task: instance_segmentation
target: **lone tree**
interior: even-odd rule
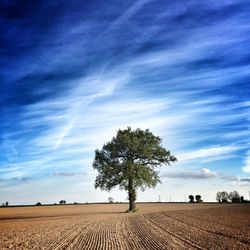
[[[193,195],[189,195],[189,197],[190,201],[188,202],[193,203],[194,201],[194,196]]]
[[[216,196],[216,200],[220,203],[222,202],[222,196],[221,192],[217,192]]]
[[[66,200],[60,200],[59,203],[61,205],[65,205],[66,204]]]
[[[111,141],[106,143],[101,150],[96,150],[93,164],[93,168],[97,170],[98,174],[95,181],[95,188],[98,188],[109,191],[118,185],[120,189],[124,189],[128,192],[129,206],[129,211],[133,211],[135,207],[136,194],[139,187],[143,191],[148,187],[155,187],[158,182],[160,182],[159,174],[156,168],[164,164],[170,165],[171,162],[175,162],[177,161],[176,157],[170,154],[170,151],[162,147],[160,137],[153,135],[148,129],[142,130],[138,128],[133,132],[129,126],[126,130],[121,130],[119,129],[116,136]]]
[[[196,202],[199,203],[203,202],[201,198],[201,195],[195,195]]]
[[[110,204],[114,203],[114,198],[110,196],[108,197],[108,201]]]

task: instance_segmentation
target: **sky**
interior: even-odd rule
[[[56,203],[63,199],[69,202],[105,202],[110,195],[117,201],[127,201],[127,193],[117,188],[108,193],[94,188],[96,173],[92,166],[95,149],[101,149],[104,143],[111,140],[119,128],[124,129],[128,127],[147,129],[162,138],[162,145],[178,158],[177,163],[159,168],[162,183],[155,188],[138,192],[138,201],[157,201],[160,195],[161,201],[185,201],[190,194],[201,194],[203,201],[215,201],[216,192],[238,190],[240,194],[249,200],[250,192],[250,2],[241,0],[201,1],[197,0],[181,1],[154,0],[80,1],[52,1],[40,0],[16,1],[2,0],[0,4],[0,179],[0,203],[8,201],[12,204]]]

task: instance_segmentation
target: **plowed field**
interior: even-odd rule
[[[155,249],[159,250],[164,249],[250,249],[250,205],[246,204],[161,204],[137,204],[138,212],[134,213],[123,213],[127,208],[127,204],[96,205],[46,206],[37,207],[3,208],[0,209],[0,249],[91,249],[105,249],[109,250],[116,249]]]

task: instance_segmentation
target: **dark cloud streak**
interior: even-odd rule
[[[77,172],[79,173],[71,172],[55,172],[54,171],[53,176],[66,177],[70,177],[81,176],[85,174],[86,173],[81,173]]]

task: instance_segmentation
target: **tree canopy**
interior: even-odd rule
[[[225,202],[223,203],[230,201],[233,203],[248,203],[249,201],[244,199],[244,196],[241,196],[238,191],[235,190],[235,191],[229,193],[225,191],[221,192],[217,192],[216,196],[216,200],[220,203],[223,202],[221,203]]]
[[[217,192],[216,196],[216,200],[219,202],[225,203],[228,202],[229,196],[228,192],[224,191],[220,192]]]
[[[189,195],[190,202],[189,200],[189,202],[193,203],[194,201],[194,196],[193,195]]]
[[[155,187],[160,181],[159,174],[156,168],[164,164],[170,164],[177,161],[175,156],[171,155],[170,151],[164,148],[161,144],[161,138],[152,134],[149,129],[143,130],[139,129],[133,130],[129,127],[123,131],[119,129],[116,136],[111,141],[104,144],[101,150],[96,150],[93,164],[93,168],[97,170],[98,174],[95,181],[95,188],[108,191],[117,186],[121,189],[128,191],[129,205],[129,211],[135,209],[136,194],[139,187],[142,190],[148,187]]]
[[[240,195],[238,191],[232,191],[234,192],[230,192],[228,196],[229,200],[233,203],[239,203],[241,198],[240,199]]]

